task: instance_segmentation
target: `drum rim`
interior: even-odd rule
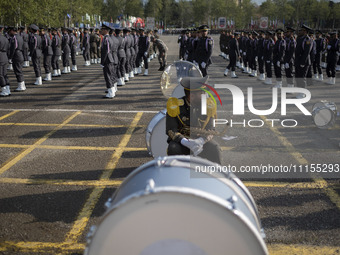
[[[96,225],[94,231],[88,237],[85,251],[86,250],[88,253],[93,239],[100,226],[109,215],[115,211],[128,203],[143,197],[166,193],[175,194],[179,194],[189,196],[193,196],[213,203],[217,206],[221,207],[231,212],[235,217],[239,218],[241,223],[247,226],[254,238],[258,240],[259,246],[261,246],[266,255],[268,251],[266,244],[264,240],[263,231],[259,226],[253,224],[243,212],[233,207],[231,203],[219,197],[204,191],[199,190],[185,187],[179,187],[167,186],[165,187],[156,187],[150,190],[146,191],[145,190],[136,192],[124,198],[117,203],[113,206],[107,209],[104,214]]]
[[[331,109],[324,104],[323,106],[318,107],[314,109],[312,113],[313,119],[314,124],[319,128],[324,129],[329,128],[331,127],[331,123],[334,123],[336,119],[336,115],[335,111]],[[322,110],[329,110],[327,111],[331,112],[331,119],[327,124],[323,125],[322,126],[317,124],[315,120],[316,115]]]
[[[151,150],[151,139],[152,132],[148,132],[152,121],[158,116],[159,116],[163,117],[159,119],[153,127],[154,128],[160,120],[161,120],[166,117],[167,111],[166,107],[165,109],[160,110],[159,112],[155,114],[147,126],[145,135],[145,139],[147,148],[149,155],[155,158]],[[163,116],[161,115],[162,113],[163,115]],[[150,130],[152,131],[154,129]],[[150,139],[148,139],[149,137]]]

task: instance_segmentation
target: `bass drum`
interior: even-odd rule
[[[322,101],[315,104],[314,105],[312,111],[313,120],[316,126],[322,129],[326,129],[331,127],[334,126],[337,114],[337,106],[332,102]]]
[[[150,122],[146,130],[146,141],[147,149],[150,155],[155,158],[159,157],[163,157],[167,155],[167,151],[168,145],[167,140],[168,138],[166,134],[166,114],[167,110],[165,109],[155,115]]]
[[[108,209],[97,227],[92,227],[88,237],[88,244],[84,254],[102,255],[114,253],[118,255],[122,254],[137,255],[189,255],[193,254],[198,255],[246,254],[257,255],[268,254],[256,206],[252,197],[249,192],[236,176],[231,173],[206,173],[207,169],[218,169],[223,167],[204,159],[188,156],[172,156],[154,160],[138,168],[130,174],[106,204]]]

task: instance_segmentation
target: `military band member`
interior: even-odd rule
[[[141,69],[141,60],[143,60],[144,64],[145,71],[143,75],[146,76],[148,75],[148,60],[147,62],[149,48],[150,44],[149,41],[149,37],[145,35],[144,30],[145,29],[140,29],[140,35],[138,43],[138,53],[136,61],[136,66],[138,66],[138,69]]]
[[[139,47],[138,49],[139,35],[138,37],[136,29],[133,29],[131,35],[132,33],[132,36],[134,40],[134,48],[135,54],[133,60],[132,58],[133,67],[134,65],[134,70],[133,70],[135,75],[136,75],[140,74],[138,73],[138,69],[136,63],[136,61],[138,53]]]
[[[207,103],[212,106],[207,108],[209,109],[206,116],[201,114],[201,95],[205,92],[200,89],[205,87],[204,85],[208,79],[208,75],[202,78],[190,77],[184,77],[180,83],[184,88],[185,96],[179,99],[177,98],[169,98],[167,103],[166,126],[166,134],[169,136],[167,141],[169,145],[167,151],[168,155],[190,155],[199,156],[220,164],[221,163],[220,150],[218,144],[211,140],[213,135],[201,135],[200,130],[204,131],[208,133],[213,130],[213,119],[216,118],[216,107],[212,100],[207,99]]]
[[[273,87],[280,88],[282,87],[282,70],[281,66],[283,63],[285,53],[286,49],[286,42],[283,37],[283,30],[281,29],[277,29],[276,32],[277,40],[275,43],[273,51],[273,61],[274,69],[276,80],[277,81],[275,86]]]
[[[126,73],[125,74],[124,81],[127,82],[129,81],[129,74],[131,71],[131,60],[132,54],[131,56],[131,51],[132,43],[133,45],[132,39],[130,36],[130,32],[131,32],[130,28],[124,28],[123,31],[123,36],[125,40],[125,44],[126,62],[125,69]],[[136,61],[136,66],[140,66],[139,65]]]
[[[181,34],[178,38],[178,41],[177,41],[179,45],[179,60],[184,59],[184,55],[185,55],[187,42],[188,38],[186,34],[186,31],[188,30],[183,30],[182,29]]]
[[[229,56],[230,60],[229,64],[226,69],[224,73],[224,76],[227,76],[230,69],[231,71],[231,78],[238,78],[238,77],[235,72],[236,64],[239,59],[240,59],[239,40],[240,34],[239,32],[235,32],[234,34],[234,38],[232,38],[229,42]]]
[[[52,41],[47,31],[44,31],[46,30],[42,28],[40,31],[40,33],[42,41],[42,46],[43,60],[43,64],[45,71],[46,77],[43,79],[46,81],[52,81],[51,64],[53,52],[52,47]]]
[[[8,57],[9,61],[13,66],[14,73],[15,73],[18,84],[18,88],[14,91],[18,92],[21,92],[26,90],[24,79],[24,75],[22,71],[24,61],[23,52],[23,41],[22,37],[17,34],[17,28],[13,27],[9,27],[9,34],[11,37],[9,48],[9,53]]]
[[[207,76],[207,70],[209,65],[212,64],[211,56],[213,51],[214,42],[212,38],[208,35],[209,28],[207,25],[203,25],[199,27],[199,31],[201,35],[197,43],[197,47],[195,51],[195,56],[194,58],[198,65],[201,71],[203,76]]]
[[[187,58],[186,60],[190,62],[193,62],[194,58],[194,55],[197,44],[197,30],[196,28],[191,30],[191,35],[188,40],[187,45],[187,50],[186,55],[187,53]]]
[[[72,69],[70,70],[74,71],[77,71],[76,59],[77,47],[77,39],[73,32],[75,30],[72,28],[68,28],[69,38],[70,38],[69,40],[70,54],[71,52]],[[70,71],[69,69],[68,71]]]
[[[286,42],[286,49],[284,59],[285,71],[287,82],[287,87],[294,87],[293,76],[293,66],[295,61],[294,58],[295,57],[296,41],[294,35],[295,30],[294,29],[290,27],[286,27],[286,34],[285,38]]]
[[[220,34],[219,42],[220,48],[220,52],[221,50],[220,56],[224,57],[225,59],[227,55],[226,52],[225,54],[227,47],[227,38],[226,31],[224,30],[222,30]]]
[[[100,38],[98,34],[97,35],[97,30],[91,29],[90,42],[90,52],[91,64],[97,64],[98,55],[96,54],[98,53],[97,51],[98,47],[97,46],[98,42],[100,42]]]
[[[259,74],[258,80],[263,81],[267,80],[264,72],[264,63],[265,63],[264,59],[264,55],[265,39],[265,33],[264,31],[260,31],[259,34],[260,34],[258,42],[258,53],[257,53],[258,58]]]
[[[42,55],[41,48],[41,38],[38,33],[39,33],[39,27],[34,24],[33,23],[30,27],[32,31],[32,35],[31,35],[29,43],[30,55],[34,69],[35,74],[36,78],[36,83],[35,81],[34,85],[42,85],[41,68],[40,63],[41,53]]]
[[[115,67],[117,67],[117,63],[114,63],[119,59],[115,60],[114,58],[113,51],[112,52],[113,47],[114,47],[112,38],[109,36],[109,32],[111,28],[103,24],[101,29],[102,31],[103,39],[101,49],[101,66],[103,67],[103,71],[107,89],[108,89],[108,93],[106,94],[105,98],[114,98],[116,90],[115,85],[116,81],[114,78],[116,74],[117,70]]]
[[[248,40],[246,42],[246,55],[247,69],[243,72],[250,75],[253,71],[252,66],[252,55],[251,57],[252,49],[252,45],[253,37],[252,33],[248,33]]]
[[[61,76],[61,72],[59,64],[59,59],[61,55],[61,40],[58,34],[58,32],[56,28],[52,28],[52,48],[53,52],[52,59],[52,66],[53,72],[52,76],[55,77]]]
[[[253,31],[252,34],[251,49],[251,53],[250,68],[252,69],[252,73],[248,75],[251,77],[257,77],[257,61],[258,43],[258,38],[257,38],[259,34],[255,31]]]
[[[1,91],[0,96],[3,97],[10,96],[11,93],[10,88],[9,82],[7,74],[7,70],[8,58],[7,54],[9,46],[9,42],[7,38],[2,34],[4,28],[1,24],[0,27],[0,81]]]
[[[125,40],[123,37],[123,33],[122,29],[119,28],[115,30],[116,36],[119,42],[118,51],[118,63],[117,74],[118,80],[117,84],[118,86],[122,86],[125,85],[124,79],[126,71],[125,70],[126,61],[125,46]]]
[[[309,36],[311,41],[311,48],[310,55],[311,63],[308,68],[306,78],[307,78],[306,81],[307,86],[312,86],[313,84],[313,76],[312,72],[313,68],[312,69],[315,60],[316,52],[316,43],[314,39],[314,33],[311,29],[308,33]]]
[[[136,67],[136,57],[137,59],[135,48],[135,42],[136,44],[135,38],[133,34],[133,30],[136,30],[133,28],[131,28],[131,31],[129,36],[130,38],[130,50],[131,54],[130,61],[130,71],[128,75],[129,75],[129,79],[134,78],[134,71]]]
[[[28,55],[28,51],[29,47],[28,48],[29,37],[26,31],[25,30],[25,26],[20,26],[19,29],[20,32],[19,33],[21,37],[22,37],[24,42],[23,47],[24,64],[23,67],[29,67]]]
[[[67,74],[71,72],[70,67],[69,59],[70,51],[70,39],[67,29],[68,28],[64,28],[62,32],[63,32],[62,41],[62,58],[64,69],[62,72],[62,74]]]
[[[274,41],[272,38],[273,34],[271,31],[267,31],[266,34],[266,38],[264,42],[264,50],[263,55],[265,64],[266,76],[267,76],[265,82],[264,80],[264,84],[268,85],[272,85],[272,71],[273,55]]]
[[[322,37],[322,33],[320,30],[316,30],[316,34],[315,32],[316,37],[315,41],[316,45],[316,52],[315,59],[313,64],[314,74],[314,79],[318,81],[323,81],[323,74],[321,66],[321,60],[323,52],[326,50],[326,40]]]
[[[242,48],[242,51],[241,56],[242,54],[243,69],[242,73],[245,73],[249,74],[248,59],[247,53],[249,38],[248,36],[248,32],[243,32],[243,35],[241,39],[240,49],[240,53]]]
[[[83,53],[83,57],[85,61],[85,66],[89,66],[91,65],[90,60],[90,36],[88,32],[88,28],[84,28],[84,32],[83,37],[81,42],[81,46]]]
[[[308,26],[304,25],[302,25],[299,31],[295,52],[295,73],[296,83],[297,87],[304,88],[306,88],[306,79],[307,71],[309,67],[311,64],[310,53],[312,46],[312,42],[308,35],[308,31],[311,30]],[[295,96],[298,98],[303,98],[305,95],[302,93],[300,93]]]
[[[327,46],[327,67],[326,69],[327,75],[329,79],[326,83],[330,85],[335,85],[336,79],[335,80],[336,70],[336,65],[337,65],[340,43],[339,39],[338,38],[337,32],[331,32],[329,33],[330,37],[330,40]]]
[[[167,57],[167,53],[168,49],[166,45],[161,39],[156,39],[154,36],[153,38],[153,46],[154,44],[157,48],[159,53],[158,54],[158,58],[160,65],[160,69],[159,67],[158,71],[164,71],[166,64]]]

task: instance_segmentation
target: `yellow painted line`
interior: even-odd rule
[[[64,126],[67,127],[76,127],[95,128],[127,128],[130,126],[126,125],[105,125],[87,124],[68,124]],[[46,126],[48,127],[53,126],[57,126],[61,124],[49,123],[20,123],[6,122],[4,123],[0,123],[0,126]],[[147,126],[143,125],[139,125],[136,127],[140,127],[144,128]]]
[[[67,234],[65,239],[65,243],[76,243],[86,227],[93,210],[99,199],[101,195],[104,190],[104,187],[96,187],[92,191],[84,205],[71,229]],[[122,138],[118,146],[117,145],[118,149],[114,152],[103,173],[99,179],[101,181],[109,180],[109,178],[112,174],[116,167],[118,162],[122,155],[126,146],[131,138],[132,134],[136,127],[143,114],[142,112],[138,112],[135,116],[130,126]]]
[[[13,166],[31,152],[44,142],[51,136],[56,132],[65,126],[68,122],[72,121],[75,117],[81,113],[80,111],[73,114],[68,118],[61,124],[47,134],[43,137],[41,138],[32,145],[21,152],[16,156],[12,159],[1,166],[0,171],[0,175],[2,174]]]
[[[310,125],[304,126],[296,125],[298,126],[294,127],[294,129],[304,129],[311,128],[320,129],[315,125]],[[340,126],[338,125],[334,125],[334,126],[327,129],[328,130],[339,130],[340,128]],[[279,126],[276,127],[279,129],[287,129],[287,127]]]
[[[293,145],[289,142],[287,138],[282,135],[280,131],[276,128],[271,126],[267,120],[266,117],[262,116],[261,117],[265,122],[271,130],[277,137],[279,140],[287,149],[297,162],[302,165],[308,165],[308,161],[302,156],[302,154],[297,151]],[[326,181],[321,177],[314,174],[315,175],[311,175],[311,177],[315,183],[316,183],[321,186],[325,186],[323,190],[329,198],[336,206],[340,211],[340,197],[339,195],[332,187],[328,186]]]
[[[81,150],[100,151],[113,151],[118,149],[118,147],[105,147],[85,146],[64,146],[44,145],[37,145],[36,148],[38,149],[42,149],[61,150]],[[28,148],[32,146],[32,145],[9,144],[0,144],[0,148]],[[148,149],[145,147],[126,147],[125,146],[124,151],[145,151]]]
[[[16,111],[12,111],[11,113],[4,115],[0,117],[0,121],[7,118],[8,117],[9,117],[19,112],[17,109]]]
[[[60,251],[69,252],[80,252],[82,253],[85,248],[85,244],[78,243],[76,244],[57,243],[47,242],[20,242],[7,241],[3,242],[0,242],[0,251],[9,251],[14,252],[12,251],[29,252],[34,252],[42,254],[49,251],[52,252]]]
[[[340,254],[340,247],[328,246],[323,246],[301,245],[294,245],[274,244],[270,244],[267,246],[270,255],[333,255]]]
[[[234,149],[236,147],[230,147],[222,146],[220,147],[222,151],[229,151]]]
[[[123,178],[119,178],[111,180],[78,180],[56,179],[36,179],[14,178],[0,178],[0,183],[9,184],[15,184],[38,185],[46,185],[69,186],[82,186],[105,187],[119,187],[123,181]],[[244,184],[248,187],[273,188],[280,188],[303,189],[322,189],[326,187],[330,186],[336,189],[340,189],[340,184],[329,184],[326,182],[325,184],[321,184],[313,182],[301,182],[297,183],[281,182],[253,182],[245,181]]]
[[[52,179],[54,180],[46,179],[34,179],[14,178],[0,178],[0,183],[11,184],[16,184],[37,185],[51,185],[72,186],[82,186],[107,187],[109,186],[116,187],[120,186],[123,180],[124,179],[104,180],[74,180]]]

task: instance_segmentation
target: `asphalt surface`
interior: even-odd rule
[[[78,56],[78,71],[63,75],[39,86],[32,85],[35,80],[32,66],[24,69],[27,91],[19,93],[12,92],[12,96],[0,99],[0,254],[83,254],[90,226],[98,223],[105,210],[104,204],[127,175],[136,168],[152,159],[146,150],[145,137],[146,127],[155,114],[166,107],[166,99],[161,92],[159,67],[157,59],[150,61],[149,76],[137,76],[118,90],[115,99],[104,99],[105,89],[103,74],[100,65],[83,66],[82,56]],[[237,121],[262,120],[265,124],[260,128],[244,127],[240,124],[228,128],[227,135],[238,138],[228,141],[217,139],[223,150],[223,165],[232,166],[239,170],[243,167],[286,166],[291,171],[282,173],[236,173],[245,183],[255,200],[266,235],[266,243],[271,254],[340,254],[340,173],[335,171],[340,163],[339,154],[340,130],[339,119],[330,129],[319,129],[314,125],[312,116],[305,116],[295,107],[289,105],[287,116],[281,116],[279,109],[271,116],[255,116],[246,107],[245,116],[232,116],[232,98],[229,92],[219,90],[223,104],[219,109],[218,118]],[[218,38],[216,35],[213,62],[209,69],[209,84],[232,84],[238,86],[247,96],[247,87],[254,87],[254,105],[260,109],[269,109],[272,101],[271,88],[237,70],[238,79],[222,76],[228,62],[219,56]],[[304,105],[311,112],[313,105],[321,100],[327,100],[340,105],[340,76],[338,71],[336,86],[331,86],[316,82],[309,89],[313,98]],[[178,60],[177,36],[162,36],[169,49],[168,64]],[[291,129],[277,123],[272,128],[268,119],[295,119],[299,124]],[[9,72],[12,90],[17,88],[13,72]],[[325,170],[321,173],[312,172],[317,163]]]

